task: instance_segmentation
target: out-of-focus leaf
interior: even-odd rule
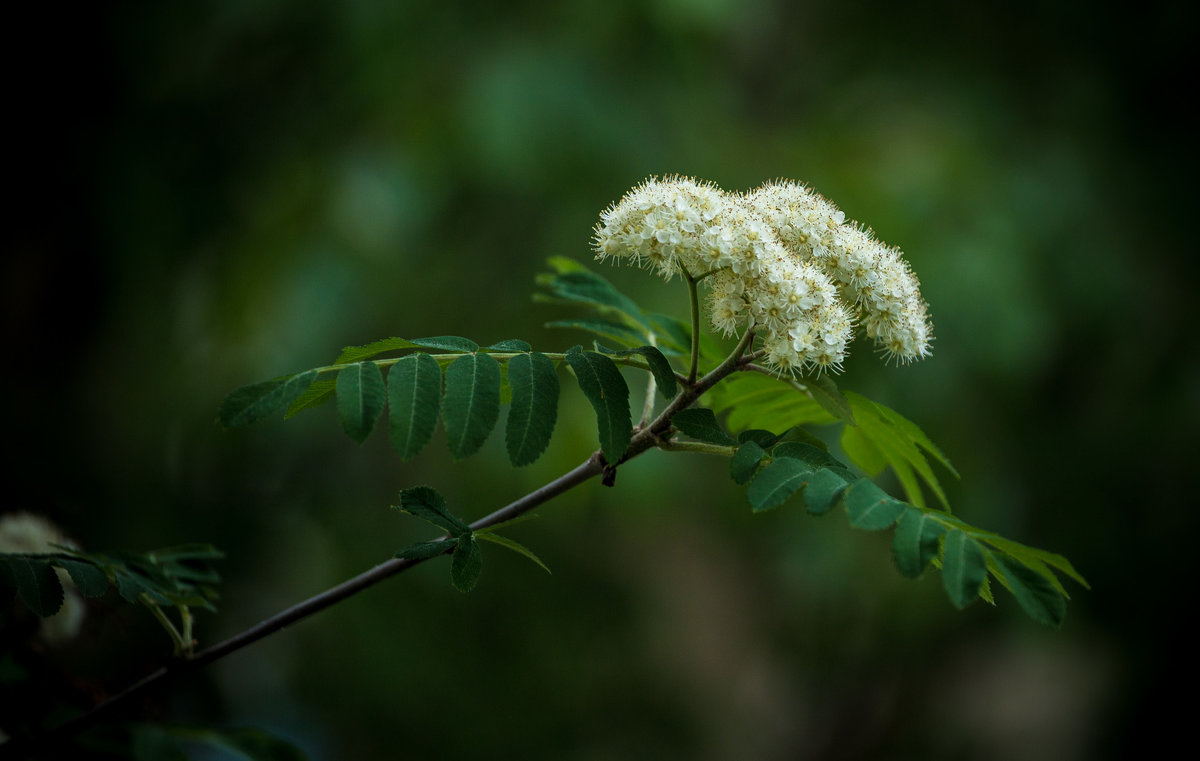
[[[317,376],[316,370],[310,370],[305,372],[239,388],[229,394],[219,408],[218,419],[224,427],[231,428],[250,424],[270,414],[283,410],[305,391]]]

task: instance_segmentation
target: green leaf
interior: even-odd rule
[[[711,409],[700,407],[694,407],[681,410],[672,417],[671,422],[678,430],[688,436],[704,442],[727,446],[735,446],[738,442],[723,429],[717,421]]]
[[[383,377],[378,365],[372,362],[361,362],[344,368],[338,374],[336,384],[338,413],[343,429],[349,437],[361,444],[370,434],[385,405],[387,392]]]
[[[851,424],[855,423],[854,413],[850,403],[827,374],[814,378],[806,378],[802,381],[792,381],[798,388],[806,393],[832,416]]]
[[[859,427],[847,425],[843,427],[840,437],[840,444],[843,451],[852,462],[868,475],[872,477],[878,476],[887,466],[887,460],[873,443],[864,435]]]
[[[813,472],[804,491],[804,498],[807,511],[813,515],[823,515],[831,509],[837,499],[847,487],[848,483],[847,479],[829,468],[822,468]]]
[[[176,738],[166,728],[155,725],[137,725],[130,728],[130,737],[129,750],[131,761],[188,761],[187,755],[180,747]]]
[[[828,453],[829,448],[827,443],[821,439],[815,436],[806,429],[802,427],[797,426],[789,429],[781,438],[785,438],[807,444]]]
[[[163,548],[147,553],[148,557],[152,558],[157,562],[172,562],[190,560],[215,560],[224,558],[224,553],[212,545],[205,543],[187,543]]]
[[[738,442],[743,444],[752,441],[764,449],[768,449],[784,438],[784,436],[775,434],[770,431],[761,429],[749,429],[740,432],[737,437]]]
[[[833,466],[845,468],[844,465],[825,450],[803,442],[784,442],[774,447],[771,453],[773,458],[788,457],[807,463],[813,469]]]
[[[572,329],[581,330],[626,346],[636,346],[644,342],[645,338],[639,331],[626,326],[601,320],[572,319],[552,321],[545,324],[549,328]]]
[[[917,425],[894,410],[878,402],[873,402],[877,412],[912,442],[924,449],[948,470],[956,478],[960,478],[959,474],[950,461]]]
[[[442,372],[436,361],[429,354],[418,352],[402,358],[389,371],[387,383],[391,442],[403,460],[407,460],[419,453],[431,438],[439,417],[442,391]]]
[[[632,428],[628,388],[616,365],[607,357],[599,353],[582,351],[581,347],[575,346],[566,353],[565,358],[575,374],[581,389],[596,413],[601,451],[610,464],[616,464],[624,454],[630,443]]]
[[[223,729],[219,730],[203,727],[168,727],[164,730],[179,740],[207,745],[212,748],[228,751],[248,761],[306,761],[307,757],[300,749],[288,742],[258,729],[250,728]],[[149,754],[145,761],[164,761],[161,757]]]
[[[533,348],[528,342],[518,339],[507,339],[493,344],[485,348],[484,351],[506,352],[528,352]]]
[[[486,530],[475,533],[475,538],[485,540],[500,545],[525,557],[539,566],[548,573],[552,573],[547,565],[535,554],[525,546],[510,538]]]
[[[1014,557],[1049,579],[1059,590],[1064,597],[1069,597],[1049,567],[1056,568],[1089,590],[1089,585],[1066,558],[1061,555],[1025,545],[1005,538],[991,532],[974,529],[973,536]]]
[[[893,539],[893,559],[900,573],[909,578],[918,578],[937,555],[939,547],[939,539],[946,531],[945,526],[926,512],[913,508],[907,508],[897,523]]]
[[[849,485],[841,497],[851,525],[862,530],[875,531],[889,528],[905,510],[907,506],[893,498],[868,479],[861,479]]]
[[[74,584],[85,597],[92,598],[103,596],[109,587],[109,580],[105,572],[93,564],[85,561],[63,558],[55,559],[55,564],[67,571]]]
[[[419,339],[411,339],[411,343],[424,348],[454,352],[472,353],[478,351],[479,345],[470,339],[454,336],[439,336]]]
[[[990,554],[1001,574],[999,576],[1027,614],[1041,623],[1056,627],[1062,625],[1066,612],[1066,599],[1044,575],[1032,569],[1015,559],[1002,554]]]
[[[918,446],[919,440],[928,440],[915,425],[883,406],[852,392],[845,393],[852,405],[861,435],[872,443],[879,453],[892,467],[902,485],[909,500],[918,506],[924,507],[924,499],[916,475],[920,477],[932,491],[947,511],[951,508],[944,492],[928,461]]]
[[[451,572],[451,580],[454,587],[461,592],[467,592],[474,588],[481,572],[482,566],[482,556],[478,543],[473,535],[468,534],[460,537],[453,553]]]
[[[690,356],[690,326],[677,318],[662,314],[654,313],[649,315],[656,339],[655,344],[666,354],[672,356]],[[701,342],[701,360],[712,359],[705,356],[705,342]],[[724,357],[716,357],[714,364],[718,364]]]
[[[962,609],[978,596],[987,574],[986,560],[983,548],[974,540],[958,529],[952,529],[946,536],[943,548],[942,563],[943,584],[949,598],[957,608]]]
[[[570,301],[592,305],[603,310],[613,312],[626,319],[652,330],[650,322],[634,302],[615,288],[604,278],[586,269],[564,268],[553,260],[549,263],[558,270],[556,275],[538,277],[538,282],[548,288],[555,296]]]
[[[766,457],[766,452],[756,441],[747,441],[738,447],[730,461],[730,470],[732,479],[739,484],[746,484],[754,475],[760,462]]]
[[[48,560],[22,555],[6,555],[1,557],[7,564],[21,598],[29,609],[37,615],[44,618],[53,615],[61,608],[64,598],[64,593],[60,580]]]
[[[350,364],[373,358],[381,354],[394,351],[414,348],[418,345],[404,338],[393,337],[386,339],[378,340],[369,344],[358,346],[349,346],[344,348],[333,364],[337,365]]]
[[[546,450],[556,423],[559,383],[554,362],[540,352],[516,355],[507,362],[507,375],[512,394],[506,425],[506,445],[511,463],[517,467],[533,463]]]
[[[395,556],[397,558],[419,561],[425,560],[445,554],[455,548],[457,539],[443,539],[431,541],[415,543],[397,552]]]
[[[783,503],[807,483],[813,472],[810,468],[800,461],[788,458],[782,458],[776,460],[760,471],[747,489],[747,497],[755,513],[771,509]]]
[[[305,410],[319,406],[333,397],[335,392],[335,380],[319,380],[313,382],[306,390],[291,403],[284,414],[284,418],[287,419]]]
[[[219,408],[218,419],[224,427],[231,428],[247,425],[265,416],[284,409],[305,391],[317,376],[317,370],[310,370],[305,372],[239,388],[228,395]]]
[[[842,438],[843,449],[867,472],[874,476],[890,465],[909,500],[918,507],[926,507],[924,496],[913,470],[903,451],[904,445],[890,436],[889,432],[876,429],[877,420],[870,411],[859,410],[860,425],[856,427],[847,426],[843,429]]]
[[[774,430],[784,430],[809,423],[824,424],[836,422],[837,418],[833,417],[807,394],[781,379],[757,373],[738,373],[727,378],[713,388],[706,396],[706,403],[718,414],[727,413],[726,424],[732,429],[756,428]]]
[[[458,357],[445,371],[445,390],[443,400],[443,419],[450,451],[455,459],[462,459],[478,451],[496,424],[499,414],[501,373],[499,363],[488,354],[474,353]]]
[[[648,345],[620,351],[611,349],[597,343],[595,348],[602,353],[618,356],[626,356],[632,354],[639,354],[646,359],[648,368],[653,377],[660,392],[667,399],[674,398],[678,390],[676,377],[669,361],[657,347]]]
[[[405,489],[400,492],[401,502],[399,508],[403,511],[422,519],[447,531],[451,536],[460,537],[470,533],[470,527],[447,510],[445,501],[441,494],[431,487],[425,486],[418,486]]]

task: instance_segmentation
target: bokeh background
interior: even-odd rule
[[[909,583],[891,568],[888,540],[789,508],[754,517],[718,462],[694,456],[647,456],[624,468],[614,490],[592,482],[540,510],[542,518],[512,531],[550,564],[552,577],[513,554],[487,551],[482,582],[469,596],[450,588],[445,562],[428,564],[220,662],[163,694],[145,715],[178,722],[269,728],[316,758],[793,759],[1123,759],[1184,735],[1195,648],[1177,613],[1194,607],[1195,441],[1200,414],[1194,291],[1195,118],[1188,115],[1195,4],[1147,2],[1130,9],[1076,3],[876,3],[697,0],[534,2],[232,2],[103,5],[26,9],[10,25],[6,53],[10,186],[4,252],[5,509],[45,513],[87,549],[141,549],[206,540],[227,551],[220,613],[201,617],[199,637],[209,644],[376,563],[428,531],[388,507],[403,486],[435,484],[459,514],[477,518],[578,463],[594,448],[593,417],[576,389],[566,385],[551,453],[529,468],[512,470],[495,433],[479,457],[453,464],[439,436],[420,458],[401,464],[380,430],[360,448],[340,433],[332,407],[230,433],[217,430],[214,410],[231,387],[329,362],[341,347],[388,336],[465,335],[485,343],[516,336],[557,351],[585,338],[542,327],[563,312],[529,301],[534,278],[551,254],[589,260],[590,229],[600,210],[649,174],[684,172],[741,190],[778,176],[806,180],[907,255],[921,277],[937,330],[934,358],[911,367],[886,368],[860,343],[838,382],[903,411],[944,447],[964,478],[947,486],[959,515],[1028,543],[1067,554],[1094,586],[1074,591],[1065,627],[1056,632],[1029,621],[1011,598],[954,612],[934,575]],[[93,605],[80,640],[43,656],[92,691],[117,690],[163,661],[170,644],[148,617],[109,598]],[[685,308],[683,290],[626,268],[602,273],[661,312]]]

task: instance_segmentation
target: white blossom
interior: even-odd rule
[[[931,330],[917,280],[897,250],[877,241],[870,231],[846,220],[845,214],[831,202],[806,186],[789,181],[774,181],[746,194],[728,194],[713,184],[683,177],[649,178],[603,212],[594,232],[597,259],[627,260],[669,279],[679,274],[705,279],[709,289],[707,308],[712,326],[726,336],[754,328],[762,337],[767,363],[781,372],[840,370],[856,323],[861,324],[887,357],[904,363],[928,355]]]

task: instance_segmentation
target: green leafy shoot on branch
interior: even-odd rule
[[[692,312],[686,320],[646,310],[586,266],[565,257],[551,258],[534,300],[571,309],[575,314],[547,325],[589,335],[593,348],[575,344],[565,351],[539,351],[519,338],[484,344],[462,337],[390,338],[344,349],[331,364],[238,389],[222,404],[218,420],[230,428],[275,415],[294,415],[335,398],[341,427],[355,442],[363,442],[386,412],[392,446],[404,461],[419,456],[440,423],[455,460],[478,453],[504,415],[504,445],[513,466],[528,466],[549,448],[556,425],[561,369],[569,370],[595,414],[599,463],[610,486],[620,464],[651,449],[726,456],[733,483],[743,485],[752,511],[759,514],[797,500],[813,516],[841,509],[853,529],[893,532],[893,557],[900,574],[913,579],[939,568],[949,601],[959,609],[980,597],[992,603],[991,579],[1009,591],[1030,617],[1053,626],[1062,623],[1068,594],[1059,576],[1087,585],[1066,559],[972,526],[952,514],[942,478],[959,476],[948,458],[912,420],[833,381],[858,328],[891,360],[903,364],[929,357],[932,328],[917,279],[901,255],[806,186],[781,180],[740,195],[686,177],[648,179],[602,213],[593,240],[597,259],[630,263],[687,286]],[[494,542],[542,563],[523,545],[485,530],[475,531],[446,510],[444,498],[428,486],[403,490],[400,509],[437,526],[446,536],[404,548],[397,556],[415,562],[450,553],[452,583],[463,592],[473,587],[483,566],[477,540]],[[811,425],[838,426],[843,463],[807,428]],[[632,413],[627,373],[641,373],[646,390],[641,418]],[[904,499],[889,494],[872,481],[887,468],[895,475]],[[719,336],[739,339],[733,352]],[[702,312],[714,332],[702,331]]]
[[[85,598],[101,597],[114,585],[123,601],[144,605],[170,636],[177,656],[190,656],[196,643],[193,637],[193,608],[215,612],[216,586],[221,579],[212,564],[224,554],[210,545],[189,544],[143,553],[120,552],[104,553],[85,553],[65,547],[54,553],[0,553],[0,587],[14,589],[28,608],[43,619],[58,612],[64,601],[63,580],[55,570],[60,568]],[[169,616],[172,609],[178,617],[178,626]]]
[[[440,539],[413,544],[396,553],[397,558],[420,561],[430,559],[448,553],[452,555],[451,576],[452,585],[461,592],[467,592],[474,588],[482,571],[482,557],[478,540],[492,542],[524,556],[548,572],[549,568],[529,549],[512,539],[495,534],[491,528],[477,532],[450,512],[442,495],[429,486],[417,486],[401,491],[401,504],[395,507],[403,512],[420,518],[446,532],[446,536]]]

